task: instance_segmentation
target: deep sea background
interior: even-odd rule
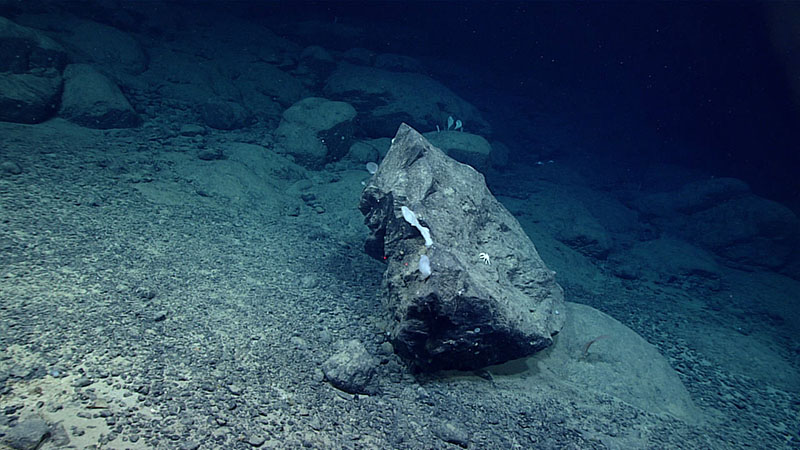
[[[311,18],[367,28],[367,33],[329,42],[329,46],[340,50],[363,45],[375,51],[408,54],[431,63],[430,71],[441,70],[436,63],[459,65],[480,76],[481,82],[454,74],[446,81],[462,95],[485,99],[486,103],[503,110],[503,99],[513,98],[518,115],[527,107],[538,111],[546,101],[549,108],[570,108],[582,117],[581,129],[604,134],[597,150],[607,156],[646,161],[669,161],[717,175],[745,179],[757,193],[797,207],[800,186],[796,176],[800,161],[800,113],[798,79],[797,9],[790,4],[762,2],[395,2],[320,2],[309,8],[307,3],[250,6],[248,14],[273,24],[276,11],[279,17]],[[535,130],[505,130],[500,119],[492,124],[507,133],[530,134]],[[560,105],[549,95],[569,97],[569,105]]]

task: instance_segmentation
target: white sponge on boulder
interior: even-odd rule
[[[425,246],[430,247],[433,243],[430,234],[429,228],[422,226],[419,222],[417,218],[415,213],[406,206],[402,206],[401,211],[404,218],[408,223],[418,229],[423,237],[425,241]]]

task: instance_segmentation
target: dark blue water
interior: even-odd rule
[[[514,98],[518,114],[525,116],[524,109],[556,111],[565,108],[550,98],[556,88],[578,112],[592,117],[580,127],[614,133],[609,142],[597,142],[605,155],[638,156],[700,168],[716,176],[733,176],[744,179],[760,194],[796,205],[800,189],[796,175],[800,162],[800,103],[796,23],[799,19],[796,5],[754,2],[644,2],[569,4],[541,2],[388,2],[335,4],[324,2],[313,8],[298,6],[293,15],[367,27],[368,33],[328,43],[339,50],[362,45],[377,52],[396,52],[426,59],[435,74],[437,63],[457,63],[481,77],[480,83],[468,74],[453,74],[445,81],[462,95],[482,100],[481,106],[487,114],[505,105],[494,97],[499,93]],[[286,4],[263,13],[267,23],[273,11],[284,11]],[[500,117],[494,123],[498,127],[514,118]]]

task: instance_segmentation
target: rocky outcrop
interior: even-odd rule
[[[328,162],[337,161],[347,154],[353,142],[354,125],[353,120],[356,115],[355,109],[347,103],[332,101],[323,98],[309,97],[298,102],[284,111],[281,122],[276,131],[276,145],[279,152],[292,155],[298,163],[312,169],[318,169]]]
[[[438,148],[442,149],[446,154],[460,162],[470,165],[477,170],[483,173],[489,167],[492,150],[492,147],[487,140],[481,136],[469,133],[454,131],[442,131],[440,132],[431,132],[425,133],[425,138],[427,139]]]
[[[535,382],[565,383],[574,388],[611,395],[652,414],[668,414],[688,422],[702,421],[702,413],[695,405],[677,373],[658,349],[632,330],[615,319],[589,306],[568,302],[566,306],[568,318],[554,345],[525,362],[536,375],[532,377]],[[524,390],[528,386],[519,386]]]
[[[5,121],[30,124],[42,122],[52,117],[58,109],[63,81],[60,73],[67,61],[66,51],[58,44],[36,30],[18,25],[0,16],[0,120]]]
[[[135,127],[140,123],[140,119],[116,84],[104,75],[88,65],[82,64],[73,64],[68,66],[64,72],[65,83],[60,116],[85,127],[102,129]]]
[[[371,256],[388,263],[383,282],[383,298],[393,318],[388,331],[396,351],[419,370],[453,369],[474,369],[529,355],[549,346],[564,322],[563,291],[516,220],[489,192],[482,175],[469,166],[457,162],[432,145],[408,125],[403,124],[394,139],[391,148],[363,192],[359,207],[371,232],[365,248]]]
[[[68,60],[64,49],[57,43],[40,32],[33,29],[19,25],[5,18],[0,17],[0,55],[0,72],[23,73],[52,69],[60,72]]]
[[[147,56],[138,41],[130,34],[111,26],[87,20],[70,18],[63,21],[66,28],[65,32],[58,33],[56,38],[69,48],[75,62],[80,62],[94,65],[106,69],[110,74],[115,73],[136,75],[145,71],[147,67]]]
[[[45,76],[30,74],[0,74],[0,120],[10,122],[32,124],[42,122],[52,117],[58,108],[61,91],[63,82],[61,76],[56,73],[50,73]]]
[[[653,194],[643,197],[633,205],[643,213],[644,218],[663,230],[712,251],[727,265],[735,267],[766,267],[772,269],[779,269],[797,260],[799,245],[800,220],[790,209],[778,203],[754,195],[743,181],[730,178],[717,178],[688,184],[675,191]]]
[[[491,135],[491,128],[477,109],[442,84],[423,74],[407,72],[395,72],[345,63],[341,63],[327,80],[324,90],[326,97],[347,102],[354,106],[359,113],[359,127],[366,136],[375,138],[393,135],[398,124],[405,122],[419,130],[435,130],[437,126],[445,129],[448,116],[462,120],[465,131],[486,136]]]

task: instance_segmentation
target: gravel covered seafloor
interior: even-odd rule
[[[414,378],[386,347],[381,328],[383,313],[377,291],[383,268],[353,243],[340,240],[336,230],[320,227],[311,214],[295,217],[278,210],[235,207],[185,189],[169,194],[170,201],[154,202],[141,194],[140,183],[183,183],[148,150],[131,145],[131,141],[144,141],[143,130],[123,134],[91,132],[62,135],[58,128],[4,125],[3,157],[23,170],[6,172],[0,180],[0,341],[0,366],[2,425],[13,430],[35,429],[36,417],[46,421],[51,435],[40,448],[459,448],[735,448],[761,432],[730,427],[689,424],[644,412],[611,397],[564,385],[542,384],[522,391],[512,377],[488,380],[471,374]],[[359,339],[380,362],[375,376],[376,394],[348,395],[325,383],[320,366],[339,339]]]

